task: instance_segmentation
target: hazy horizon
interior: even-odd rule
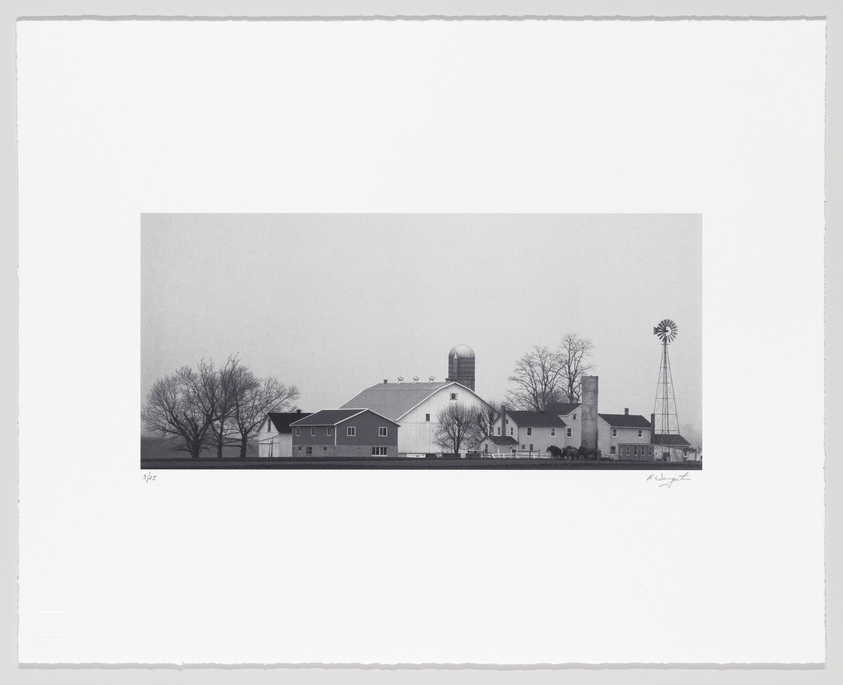
[[[664,317],[676,321],[680,334],[669,348],[678,413],[683,432],[702,431],[702,219],[700,215],[442,215],[438,214],[260,215],[144,214],[141,218],[141,385],[144,398],[156,378],[206,358],[221,364],[234,352],[259,376],[274,376],[301,389],[299,405],[305,412],[340,406],[365,388],[381,381],[446,379],[448,351],[456,344],[468,344],[476,354],[476,392],[486,400],[504,400],[515,361],[535,345],[555,347],[567,332],[590,339],[595,347],[590,360],[600,383],[599,412],[649,415],[653,410],[662,348],[652,329]]]

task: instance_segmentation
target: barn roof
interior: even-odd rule
[[[366,407],[383,416],[394,420],[398,419],[439,390],[450,385],[456,385],[461,388],[465,387],[455,382],[432,382],[427,383],[382,383],[369,387],[344,404],[341,408]]]
[[[298,421],[294,421],[291,425],[296,427],[307,426],[334,426],[343,422],[353,417],[371,410],[367,408],[356,408],[342,409],[337,409],[321,410]],[[377,412],[371,412],[393,423],[396,423],[384,417]]]
[[[519,426],[540,427],[566,427],[567,424],[555,413],[551,412],[529,411],[511,411],[507,410],[506,414],[514,420]]]
[[[310,412],[271,412],[266,414],[274,426],[279,433],[291,433],[290,424],[293,422],[310,415]]]
[[[691,447],[691,443],[689,441],[679,434],[658,434],[652,436],[652,443],[659,445],[683,448],[686,447]]]
[[[606,414],[601,413],[598,415],[612,427],[647,428],[651,428],[650,422],[644,417],[640,415],[618,414]]]

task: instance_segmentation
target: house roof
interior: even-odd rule
[[[618,414],[605,414],[601,413],[597,415],[613,427],[646,428],[651,428],[650,422],[644,417],[640,415]]]
[[[379,414],[392,420],[397,420],[436,392],[450,385],[455,385],[464,390],[471,392],[468,388],[454,382],[442,382],[410,383],[382,383],[369,387],[344,404],[341,408],[366,407]]]
[[[689,441],[679,434],[658,434],[652,436],[652,444],[676,447],[691,447],[691,443]]]
[[[490,439],[493,444],[498,445],[514,445],[518,442],[511,436],[491,436]]]
[[[290,427],[291,423],[298,420],[306,417],[310,415],[310,412],[288,412],[284,413],[274,412],[267,413],[267,415],[273,425],[279,433],[290,433],[291,431]]]
[[[581,406],[581,403],[560,403],[548,403],[546,406],[546,411],[556,413],[556,414],[567,415],[577,408]]]
[[[507,410],[506,414],[514,420],[519,426],[542,427],[566,427],[567,424],[555,413],[551,412],[527,411],[511,411]]]
[[[356,408],[342,409],[337,409],[321,410],[291,424],[293,426],[334,426],[344,422],[353,417],[371,410],[367,408]],[[376,412],[371,412],[394,424],[399,425]]]

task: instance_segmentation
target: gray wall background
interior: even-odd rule
[[[548,667],[480,669],[466,667],[394,669],[324,667],[218,668],[18,668],[16,653],[17,593],[17,349],[15,67],[15,20],[19,17],[48,16],[238,16],[443,15],[508,15],[683,17],[742,16],[765,17],[824,16],[828,18],[827,165],[827,295],[826,350],[839,349],[843,320],[841,302],[841,252],[843,236],[837,228],[843,221],[843,114],[843,6],[833,0],[674,0],[607,1],[595,0],[469,0],[325,1],[219,0],[39,0],[6,0],[0,7],[0,247],[0,345],[3,361],[0,370],[0,430],[5,437],[0,464],[0,531],[3,552],[0,556],[0,681],[7,683],[220,683],[224,682],[359,683],[548,683],[571,679],[585,683],[842,683],[843,597],[840,580],[843,575],[843,465],[835,459],[834,436],[827,433],[827,626],[828,659],[826,667],[812,669],[757,666],[717,669],[701,666],[667,667]],[[826,379],[827,416],[835,417],[843,407],[842,367],[838,355],[827,356]]]

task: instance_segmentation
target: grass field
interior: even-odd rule
[[[657,472],[662,471],[682,471],[701,470],[702,462],[665,463],[661,462],[605,461],[572,461],[541,459],[462,459],[370,458],[358,458],[348,457],[299,459],[287,458],[264,459],[258,458],[201,458],[197,459],[168,457],[163,459],[151,458],[141,460],[141,468],[145,470],[168,469],[342,469],[453,470],[629,470]]]
[[[165,438],[151,437],[141,437],[141,461],[152,460],[184,459],[189,457],[188,453],[174,449],[174,443]],[[239,446],[230,446],[223,449],[223,458],[239,458]],[[258,444],[249,442],[247,453],[247,457],[258,458]],[[216,459],[216,448],[202,451],[200,459]]]

